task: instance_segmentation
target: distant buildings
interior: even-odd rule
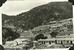
[[[42,39],[38,40],[39,43],[44,44],[55,45],[59,44],[64,46],[68,45],[66,46],[70,46],[74,44],[74,34],[69,35],[59,36],[58,36],[55,38],[46,39]]]

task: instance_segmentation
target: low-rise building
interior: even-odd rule
[[[41,39],[37,41],[42,44],[47,44],[48,43],[50,45],[57,45],[55,44],[65,45],[63,46],[68,45],[66,46],[70,45],[70,46],[74,44],[74,34],[69,35],[59,36],[58,36],[55,38],[45,39]]]

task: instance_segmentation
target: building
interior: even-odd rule
[[[72,34],[70,35],[58,36],[55,38],[46,39],[42,39],[38,40],[39,43],[44,44],[54,45],[59,44],[57,45],[62,45],[67,46],[65,45],[70,46],[68,45],[72,46],[74,43],[74,34]]]

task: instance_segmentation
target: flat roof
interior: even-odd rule
[[[60,40],[64,41],[62,40],[69,40],[67,41],[71,40],[74,41],[74,38],[53,38],[49,39],[41,39],[37,41],[51,41]]]

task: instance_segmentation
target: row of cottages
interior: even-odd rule
[[[73,45],[74,43],[74,34],[70,34],[72,35],[68,35],[64,36],[66,35],[62,36],[58,36],[55,38],[46,39],[42,39],[38,40],[39,43],[44,44],[48,44],[53,45],[57,44],[68,45]]]

